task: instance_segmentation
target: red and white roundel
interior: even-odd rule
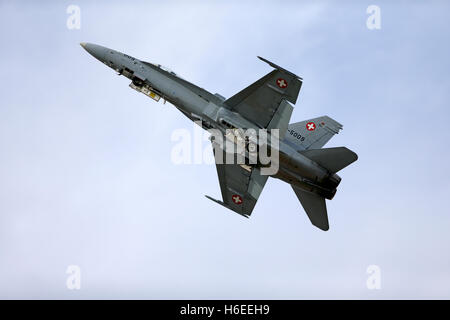
[[[281,88],[283,89],[287,87],[288,85],[286,80],[282,78],[278,78],[276,81],[277,85]]]
[[[309,131],[314,131],[316,127],[315,123],[313,122],[308,122],[306,125],[306,129]]]
[[[243,201],[241,196],[234,194],[236,195],[232,195],[232,201],[236,204],[241,204]]]

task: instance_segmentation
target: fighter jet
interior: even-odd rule
[[[327,115],[299,122],[289,123],[291,115],[303,82],[301,77],[261,57],[257,57],[274,69],[246,88],[227,99],[218,94],[213,94],[180,77],[175,73],[161,65],[143,61],[126,54],[95,44],[81,43],[82,47],[94,57],[131,81],[130,87],[157,101],[162,99],[172,104],[186,116],[206,129],[222,133],[225,139],[211,139],[216,161],[216,165],[221,191],[222,201],[206,196],[209,199],[247,218],[250,216],[269,176],[280,179],[290,184],[313,225],[325,231],[329,229],[328,217],[325,198],[331,200],[334,196],[341,179],[336,173],[358,159],[357,154],[345,147],[321,148],[344,127]],[[229,153],[225,146],[224,140],[244,144],[239,153],[244,158],[244,162],[232,161],[218,161],[217,155]],[[263,172],[269,165],[258,158],[251,159],[251,155],[264,147],[268,148],[279,156],[273,162],[277,164],[277,170],[269,174]],[[243,130],[251,130],[256,133],[256,138],[242,135]],[[267,133],[265,142],[260,138],[264,129]]]

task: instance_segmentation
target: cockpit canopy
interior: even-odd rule
[[[173,75],[177,76],[177,74],[169,68],[164,66],[160,64],[156,64],[157,67],[160,68],[165,71],[168,72]]]
[[[180,78],[184,79],[181,77],[169,68],[164,66],[160,64],[157,64],[145,61],[141,61],[142,63],[154,66],[155,67],[159,68],[179,78]]]

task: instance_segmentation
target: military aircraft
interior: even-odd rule
[[[245,148],[241,153],[246,161],[225,162],[215,161],[222,195],[222,201],[206,197],[243,216],[249,218],[269,176],[280,179],[290,184],[313,225],[325,231],[329,229],[328,217],[325,199],[333,199],[341,179],[336,173],[358,159],[356,153],[344,147],[322,148],[330,139],[342,129],[342,125],[328,116],[324,116],[289,124],[292,112],[304,79],[261,57],[257,57],[271,66],[273,70],[246,88],[227,99],[218,94],[213,94],[187,81],[163,66],[143,61],[117,51],[95,44],[81,43],[82,47],[95,58],[131,80],[130,87],[158,101],[162,98],[172,104],[191,120],[200,122],[203,129],[213,129],[222,133],[226,137],[232,133],[235,141],[243,141]],[[258,161],[249,161],[251,154],[263,149],[263,145],[277,152],[277,170],[269,174],[262,174],[269,164]],[[266,142],[242,136],[243,129],[254,129],[260,135],[261,130],[267,130]],[[215,155],[221,152],[226,152],[223,141],[211,139]]]

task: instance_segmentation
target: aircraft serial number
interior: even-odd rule
[[[300,141],[304,141],[305,139],[306,138],[299,133],[291,129],[292,130],[288,130],[289,133],[295,138],[299,139]]]

